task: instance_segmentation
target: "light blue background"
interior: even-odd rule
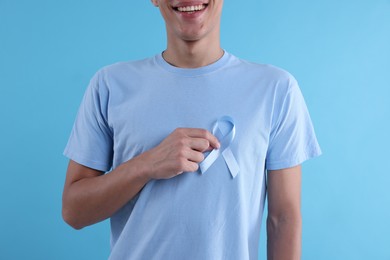
[[[222,23],[222,43],[224,48],[237,56],[257,62],[270,63],[289,70],[299,81],[312,117],[324,155],[304,164],[302,207],[304,225],[303,234],[303,259],[390,259],[390,192],[389,157],[390,137],[390,0],[264,1],[247,0],[233,1],[226,0]],[[151,56],[165,49],[165,26],[157,10],[147,1],[99,1],[0,0],[0,157],[1,165],[0,196],[0,259],[106,259],[109,252],[109,224],[104,222],[77,232],[64,224],[61,218],[61,196],[67,161],[62,154],[85,88],[94,72],[105,65],[124,60],[132,60]],[[265,259],[265,238],[263,225],[261,244],[261,259]]]

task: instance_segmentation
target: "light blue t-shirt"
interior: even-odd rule
[[[88,167],[104,171],[114,169],[124,162],[156,146],[175,129],[179,127],[205,128],[211,131],[215,121],[223,116],[229,116],[234,119],[236,135],[229,147],[240,169],[236,177],[232,178],[223,156],[219,157],[203,175],[199,172],[187,172],[171,179],[150,181],[133,199],[111,217],[111,250],[110,259],[172,259],[233,260],[257,259],[259,237],[266,190],[265,171],[279,169],[300,165],[304,161],[321,153],[303,97],[295,79],[287,72],[272,66],[246,62],[226,52],[223,57],[211,65],[194,69],[177,68],[167,63],[160,55],[140,61],[118,63],[101,69],[92,79],[83,100],[72,132],[64,154],[71,159]]]

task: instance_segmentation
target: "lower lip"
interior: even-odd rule
[[[175,12],[184,18],[193,19],[198,17],[202,14],[205,13],[203,12],[207,9],[207,5],[205,8],[199,11],[189,12],[184,12],[176,11],[175,9]]]

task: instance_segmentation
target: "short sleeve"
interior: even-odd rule
[[[289,82],[289,88],[279,103],[275,104],[275,113],[273,116],[269,145],[266,160],[266,170],[277,170],[296,166],[309,159],[321,155],[321,150],[317,141],[312,122],[305,102],[296,80],[292,78]]]
[[[74,161],[87,167],[102,171],[109,171],[112,166],[113,148],[112,131],[108,124],[107,116],[108,112],[108,103],[109,93],[98,72],[91,80],[89,85],[85,93],[76,118],[72,131],[64,152],[65,156]]]

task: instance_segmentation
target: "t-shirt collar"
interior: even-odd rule
[[[159,66],[168,71],[174,73],[184,76],[190,76],[188,77],[199,76],[204,75],[215,71],[218,70],[223,67],[227,64],[231,56],[229,53],[224,50],[224,53],[222,57],[215,62],[211,64],[202,67],[196,68],[182,68],[176,67],[168,63],[163,57],[162,53],[159,54],[155,56],[155,61]]]

